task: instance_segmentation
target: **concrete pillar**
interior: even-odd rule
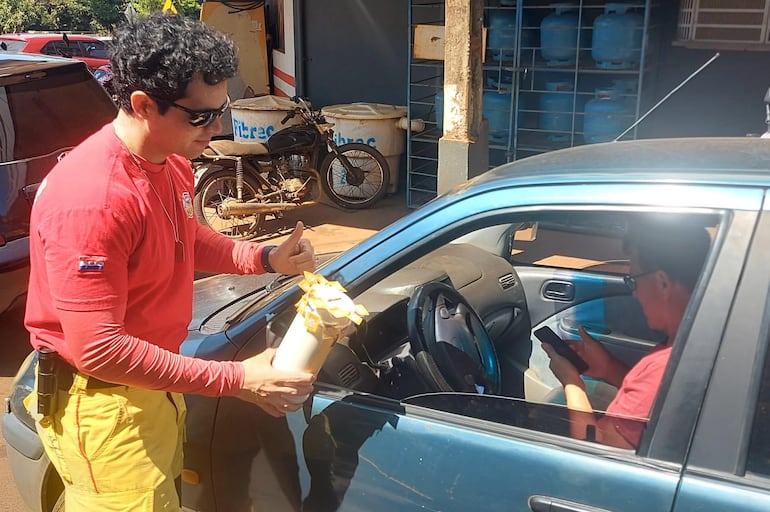
[[[482,44],[483,2],[475,0],[445,0],[444,91],[443,137],[439,140],[438,171],[438,194],[442,193],[469,178],[488,170],[488,143],[486,123],[483,119],[482,102]]]

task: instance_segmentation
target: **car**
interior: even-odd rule
[[[6,51],[0,53],[0,200],[0,313],[12,306],[26,292],[29,269],[29,221],[32,202],[38,186],[53,165],[71,149],[114,117],[118,110],[84,63],[71,59]]]
[[[762,511],[770,509],[770,320],[768,247],[770,243],[770,143],[758,138],[681,138],[592,144],[533,156],[498,167],[461,184],[319,266],[317,276],[279,276],[260,287],[252,276],[217,275],[196,283],[194,315],[182,353],[208,359],[239,360],[281,343],[296,315],[304,279],[325,279],[340,284],[354,303],[369,311],[362,323],[343,330],[325,359],[312,394],[300,410],[278,419],[239,399],[189,396],[181,499],[185,511],[305,510],[310,511],[511,511]],[[532,333],[547,325],[564,339],[576,339],[581,325],[618,358],[632,365],[661,342],[660,333],[649,328],[634,295],[622,242],[632,221],[653,216],[661,223],[686,223],[710,234],[710,251],[696,284],[649,418],[625,418],[641,426],[641,438],[634,448],[621,448],[570,437],[571,416],[543,349]],[[32,510],[50,510],[61,494],[61,482],[45,456],[21,400],[33,387],[34,352],[19,370],[2,426],[15,483]],[[586,378],[600,416],[610,387]]]
[[[99,67],[109,63],[106,44],[105,40],[92,36],[86,35],[59,33],[9,33],[0,35],[0,48],[9,51],[40,54],[76,59],[85,62],[91,71],[96,71]]]

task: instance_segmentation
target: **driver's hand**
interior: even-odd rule
[[[589,335],[583,326],[579,326],[579,333],[582,341],[567,341],[568,345],[587,363],[588,368],[584,373],[585,375],[603,380],[617,387],[621,386],[623,378],[628,371],[628,367],[623,363],[615,358],[606,350],[602,344]]]
[[[571,384],[584,388],[584,384],[579,373],[573,364],[566,358],[558,354],[554,348],[549,344],[544,342],[540,344],[550,359],[549,367],[559,381],[564,386]]]

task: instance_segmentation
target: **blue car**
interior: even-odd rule
[[[197,511],[591,511],[770,511],[770,246],[770,142],[756,138],[692,139],[624,141],[578,147],[508,163],[455,188],[322,265],[318,273],[343,285],[355,303],[364,305],[370,313],[333,347],[302,410],[277,420],[239,399],[187,396],[188,420],[182,495],[184,510]],[[661,342],[661,333],[651,329],[633,292],[630,263],[622,244],[630,224],[645,215],[666,224],[687,223],[710,234],[710,249],[675,338],[671,355],[648,417],[620,418],[638,426],[641,436],[634,446],[621,448],[570,435],[573,418],[547,355],[532,333],[547,325],[564,340],[578,340],[581,325],[617,359],[632,366]],[[183,353],[209,359],[243,359],[280,343],[296,313],[295,306],[302,294],[297,276],[274,278],[218,276],[198,282],[195,315]],[[49,511],[60,505],[61,482],[47,459],[21,402],[33,385],[33,354],[21,367],[2,427],[16,484],[30,509]],[[596,419],[602,417],[618,388],[584,376]]]

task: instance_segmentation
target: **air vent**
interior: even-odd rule
[[[499,282],[503,290],[508,289],[516,285],[516,280],[513,274],[509,273],[499,278]]]
[[[359,380],[360,376],[358,369],[351,363],[347,363],[343,368],[339,370],[338,375],[340,379],[346,386],[350,387]]]

